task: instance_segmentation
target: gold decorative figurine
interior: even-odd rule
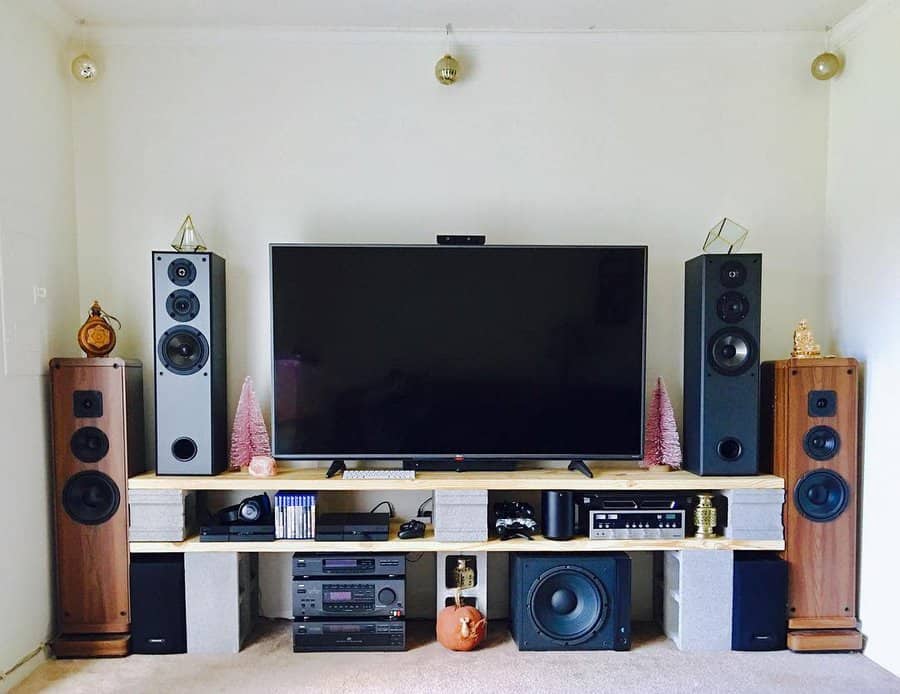
[[[712,494],[698,494],[698,504],[694,511],[694,519],[696,527],[695,537],[702,539],[714,538],[716,535],[715,529],[717,522],[717,511],[712,502]]]
[[[793,349],[791,354],[792,358],[816,358],[821,357],[821,350],[819,345],[815,343],[814,337],[812,332],[809,328],[806,320],[802,319],[798,324],[793,333]]]
[[[116,342],[116,334],[109,320],[115,321],[120,330],[122,325],[115,317],[105,313],[96,299],[91,306],[88,318],[78,331],[77,337],[79,345],[87,357],[103,357],[109,354],[114,349]]]

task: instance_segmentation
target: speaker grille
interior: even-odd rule
[[[534,583],[529,591],[528,602],[532,619],[538,630],[552,640],[569,644],[576,644],[587,640],[603,627],[609,612],[609,599],[605,588],[597,577],[580,567],[574,566],[560,566],[545,572]]]
[[[816,522],[829,522],[834,520],[842,514],[848,505],[850,494],[849,486],[842,476],[832,470],[822,468],[809,472],[798,481],[794,491],[794,501],[800,513],[809,520]]]
[[[118,510],[120,502],[120,495],[117,485],[108,475],[95,471],[86,471],[75,474],[66,482],[62,494],[63,507],[69,516],[78,523],[88,525],[96,525],[108,521]]]
[[[189,375],[197,372],[205,366],[209,357],[209,345],[204,335],[199,331],[193,328],[185,326],[172,329],[163,333],[159,345],[159,358],[168,370],[179,375]]]
[[[73,455],[80,461],[86,463],[96,463],[104,458],[109,450],[109,441],[107,435],[97,427],[81,427],[73,433],[70,442],[70,449]]]

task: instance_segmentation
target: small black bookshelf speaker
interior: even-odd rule
[[[575,500],[573,491],[558,491],[544,490],[542,494],[542,533],[545,538],[553,540],[571,540],[575,533]]]
[[[734,564],[732,649],[738,651],[763,651],[782,650],[786,648],[787,628],[787,563],[773,554],[762,552],[735,552]]]
[[[135,554],[131,558],[132,653],[140,654],[172,654],[187,653],[184,563],[183,554]]]

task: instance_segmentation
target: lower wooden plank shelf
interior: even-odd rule
[[[311,540],[278,540],[270,542],[200,542],[196,536],[181,542],[130,542],[131,553],[228,552],[257,552],[264,553],[293,552],[456,552],[577,552],[618,550],[623,551],[702,550],[762,550],[779,551],[785,548],[782,540],[735,540],[724,538],[700,539],[696,538],[670,539],[591,540],[581,537],[566,541],[556,541],[537,536],[531,541],[519,538],[504,541],[494,538],[481,542],[444,542],[435,540],[430,528],[424,538],[401,540],[396,538],[396,527],[392,527],[391,539],[384,541],[334,542],[319,542]]]

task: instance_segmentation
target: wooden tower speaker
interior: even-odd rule
[[[141,362],[114,358],[85,358],[81,359],[55,359],[50,362],[56,551],[58,636],[52,646],[57,657],[89,657],[127,655],[130,635],[129,554],[127,535],[127,478],[144,470],[143,404]]]
[[[771,471],[785,479],[786,500],[784,507],[785,550],[783,556],[788,565],[788,647],[795,651],[858,650],[863,647],[856,616],[857,531],[859,478],[858,461],[858,363],[852,358],[812,358],[765,362],[762,367],[762,440],[763,460],[769,462]]]

